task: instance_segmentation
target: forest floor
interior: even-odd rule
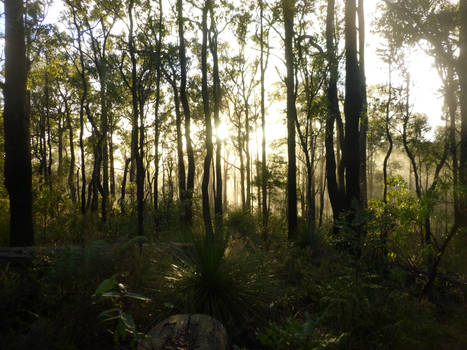
[[[171,217],[161,223],[157,234],[148,226],[148,236],[130,238],[122,232],[133,224],[131,218],[125,218],[127,226],[120,222],[116,233],[95,226],[82,233],[81,242],[70,238],[69,232],[62,232],[64,238],[58,240],[60,229],[48,234],[41,244],[61,248],[35,249],[34,258],[21,265],[14,261],[0,264],[0,338],[5,349],[70,349],[131,349],[155,325],[170,315],[184,313],[203,313],[212,315],[223,323],[235,349],[467,349],[467,319],[466,288],[445,278],[438,279],[429,299],[421,293],[427,276],[403,268],[393,257],[382,258],[380,247],[367,241],[358,260],[344,249],[342,240],[338,241],[324,228],[319,231],[311,248],[304,233],[295,244],[288,243],[282,221],[278,218],[271,218],[270,229],[266,238],[261,233],[255,217],[240,211],[232,211],[226,219],[224,234],[213,241],[206,241],[199,230],[188,230]],[[15,250],[18,256],[25,252]]]

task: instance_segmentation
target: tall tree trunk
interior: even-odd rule
[[[366,75],[365,72],[365,28],[364,5],[364,0],[358,0],[358,19],[359,41],[359,59],[360,75],[362,99],[361,121],[360,130],[360,182],[361,204],[363,208],[367,207],[368,200],[367,187],[367,143],[368,120],[367,109]]]
[[[81,82],[82,91],[80,95],[80,105],[79,110],[80,126],[79,143],[80,147],[81,169],[81,183],[82,181],[80,199],[81,197],[81,213],[85,214],[87,210],[86,193],[86,186],[87,188],[86,179],[85,152],[84,145],[84,115],[86,108],[85,103],[87,96],[87,82],[85,72],[84,58],[84,54],[82,48],[82,29],[78,22],[77,16],[76,9],[73,5],[67,2],[71,9],[73,18],[73,22],[78,36],[77,43],[78,41],[79,63],[79,68],[76,66]]]
[[[285,40],[284,44],[285,48],[285,56],[287,71],[286,83],[287,85],[287,124],[288,138],[287,142],[288,154],[287,194],[288,239],[293,240],[297,237],[297,198],[296,169],[296,157],[295,150],[296,146],[295,139],[295,122],[297,118],[297,112],[295,103],[294,72],[294,60],[293,47],[295,0],[282,0],[282,6],[284,18]]]
[[[346,189],[346,200],[347,208],[350,209],[360,205],[360,144],[359,127],[360,117],[362,110],[362,85],[357,53],[356,18],[356,0],[346,0],[345,7],[345,55],[346,69],[344,109],[345,113],[345,134],[343,160],[345,169]]]
[[[264,50],[264,32],[263,23],[264,9],[263,0],[260,0],[260,62],[261,106],[261,120],[262,138],[261,143],[262,147],[261,166],[261,178],[262,200],[262,216],[263,234],[267,233],[268,216],[267,203],[267,169],[266,146],[266,133],[265,110],[265,73]]]
[[[218,35],[215,21],[213,5],[209,8],[210,13],[211,27],[209,38],[209,45],[213,63],[213,95],[214,121],[217,132],[216,133],[216,143],[215,166],[215,180],[216,187],[214,203],[215,222],[216,232],[222,228],[223,220],[222,193],[222,166],[221,161],[222,141],[219,134],[220,122],[221,87],[219,74],[218,53],[218,47],[217,45]]]
[[[66,121],[68,129],[69,144],[70,152],[70,160],[68,176],[68,184],[70,191],[70,196],[73,203],[76,203],[76,189],[74,177],[75,173],[75,153],[74,149],[73,130],[73,124],[72,124],[70,107],[69,105],[66,96],[64,99],[65,109]]]
[[[179,45],[180,75],[181,80],[180,87],[180,98],[183,108],[185,120],[185,140],[187,152],[188,164],[186,187],[185,220],[186,219],[186,224],[191,225],[193,220],[192,206],[194,190],[195,166],[194,153],[191,136],[191,113],[186,92],[187,78],[185,39],[184,38],[184,28],[183,7],[182,0],[177,0],[178,23],[179,33]],[[162,12],[160,12],[161,15],[160,20],[160,25],[162,22]],[[162,33],[162,28],[160,34]]]
[[[460,0],[461,27],[460,30],[460,53],[458,65],[458,71],[460,83],[460,95],[461,117],[461,139],[459,167],[459,182],[461,189],[461,194],[459,204],[460,205],[459,209],[460,213],[467,213],[467,0]],[[467,215],[460,215],[459,225],[464,231],[467,227]]]
[[[154,190],[153,202],[155,222],[157,229],[158,223],[158,202],[159,200],[158,191],[159,163],[159,149],[160,127],[160,112],[159,112],[161,96],[160,90],[161,80],[161,55],[162,43],[163,29],[162,25],[163,17],[163,13],[162,0],[159,0],[159,23],[157,44],[156,53],[156,90],[155,111],[154,132],[155,136],[154,145],[154,169],[155,167],[153,184]]]
[[[105,63],[103,63],[104,67],[101,67],[102,71],[100,74],[100,96],[101,118],[101,128],[100,126],[101,134],[100,136],[101,140],[101,146],[99,151],[102,153],[102,195],[101,216],[103,222],[106,222],[107,218],[108,203],[109,191],[109,171],[108,165],[109,161],[108,156],[108,127],[107,104],[107,92],[106,85],[107,75],[106,70]]]
[[[249,140],[250,136],[250,128],[249,113],[250,109],[248,100],[245,96],[245,131],[244,146],[244,150],[246,157],[246,170],[245,168],[246,174],[246,207],[249,212],[251,212],[251,165],[250,142]]]
[[[175,109],[176,119],[176,131],[177,153],[178,175],[178,186],[180,203],[182,207],[186,204],[186,179],[183,149],[183,144],[181,126],[182,121],[181,120],[180,101],[176,81],[176,76],[174,70],[173,76],[168,78],[172,87],[173,92]]]
[[[114,130],[114,126],[113,115],[111,114],[109,122],[109,127],[110,125],[108,139],[109,158],[110,180],[109,178],[110,184],[110,191],[111,201],[112,203],[115,199],[116,194],[115,175],[115,170],[114,149],[113,138]]]
[[[327,6],[326,33],[326,39],[327,57],[329,68],[329,78],[327,90],[327,116],[325,130],[326,167],[326,174],[328,193],[332,209],[334,222],[335,223],[339,216],[343,205],[343,195],[337,181],[336,170],[337,169],[334,148],[334,128],[335,122],[340,116],[338,93],[337,87],[338,77],[338,66],[336,50],[334,41],[335,33],[335,0],[329,0]]]
[[[456,122],[458,103],[456,95],[457,91],[457,86],[454,81],[454,70],[450,67],[448,70],[447,82],[445,99],[448,107],[449,117],[449,122],[446,126],[449,130],[449,146],[451,155],[452,163],[453,189],[454,222],[458,223],[460,219],[459,202],[458,179],[459,175],[458,170],[459,166],[458,161],[458,157],[456,135]]]
[[[213,154],[212,132],[210,103],[209,101],[207,62],[207,39],[208,33],[207,20],[207,16],[209,9],[211,6],[211,0],[206,0],[202,12],[202,40],[201,59],[202,81],[202,91],[203,107],[205,120],[206,136],[205,140],[206,152],[203,169],[202,192],[202,205],[203,217],[207,239],[214,239],[214,233],[212,225],[209,200],[209,190],[210,170]]]
[[[241,123],[240,119],[240,115],[238,113],[238,122],[239,127],[237,131],[237,138],[238,148],[240,163],[240,178],[241,192],[242,210],[246,210],[247,208],[245,194],[245,169],[243,155],[243,140],[240,127]]]
[[[25,52],[25,38],[23,18],[24,10],[23,1],[15,0],[4,0],[5,20],[5,76],[4,99],[4,125],[5,147],[5,183],[10,199],[10,246],[26,246],[34,244],[34,234],[32,218],[32,174],[30,148],[29,117],[26,111],[26,90],[27,68]]]
[[[387,172],[388,162],[392,152],[393,148],[393,141],[392,136],[390,132],[390,108],[392,101],[392,65],[391,58],[389,58],[388,71],[388,99],[386,105],[385,127],[386,137],[388,141],[389,145],[383,164],[383,183],[384,187],[383,194],[383,202],[387,204],[387,195],[388,179]]]
[[[134,45],[134,33],[133,12],[134,0],[130,0],[128,7],[128,14],[130,23],[128,37],[128,46],[131,64],[131,83],[130,85],[132,97],[132,107],[133,111],[132,120],[132,160],[135,156],[136,176],[137,218],[137,234],[141,236],[144,234],[143,226],[144,216],[144,172],[143,157],[144,137],[143,110],[139,110],[140,99],[138,97],[137,73],[136,52]],[[138,120],[140,120],[141,128],[138,127]],[[130,171],[130,180],[131,178],[131,169]]]

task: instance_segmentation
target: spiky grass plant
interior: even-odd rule
[[[267,311],[273,288],[273,279],[265,258],[242,241],[234,241],[223,238],[211,240],[200,238],[194,240],[191,246],[176,254],[174,263],[170,267],[166,275],[167,284],[180,311],[202,313],[210,315],[219,320],[232,332],[240,331],[241,326],[264,316]]]

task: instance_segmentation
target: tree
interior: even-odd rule
[[[347,210],[355,206],[359,206],[360,200],[360,143],[359,126],[362,109],[362,86],[360,70],[357,53],[356,20],[356,0],[346,0],[345,7],[345,59],[346,69],[344,110],[345,114],[345,135],[344,160],[346,187],[346,192]]]
[[[294,82],[295,78],[294,67],[294,56],[293,51],[294,29],[295,0],[282,0],[282,6],[284,22],[284,29],[285,33],[284,37],[285,57],[287,72],[286,80],[287,96],[287,135],[288,163],[287,186],[287,207],[288,229],[288,237],[292,240],[296,238],[297,234],[297,208],[296,157],[295,151],[296,147],[295,136],[295,122],[297,118],[297,112],[295,102],[295,91]]]
[[[202,185],[202,207],[204,224],[207,238],[212,240],[214,237],[214,232],[212,226],[209,199],[209,187],[210,171],[213,154],[212,132],[211,115],[211,111],[209,99],[208,82],[207,51],[208,32],[207,19],[209,10],[212,5],[211,0],[205,0],[202,10],[202,36],[201,59],[202,85],[202,98],[206,132],[205,133],[205,139],[206,153],[204,161]]]
[[[182,0],[177,0],[177,17],[179,32],[179,53],[181,81],[180,84],[180,98],[183,108],[185,120],[184,119],[185,131],[185,138],[188,161],[188,166],[186,186],[185,207],[185,217],[187,224],[191,225],[193,218],[192,206],[194,189],[195,169],[195,161],[191,133],[191,114],[186,91],[187,79],[187,64],[184,32],[184,28],[183,5]]]
[[[459,169],[461,190],[460,214],[467,212],[467,0],[460,0],[460,35],[459,42],[460,54],[458,64],[458,71],[460,83],[460,94],[461,116],[461,145]],[[467,215],[460,215],[460,226],[465,229],[467,226]]]
[[[26,246],[34,244],[34,234],[32,218],[32,175],[30,149],[29,118],[26,109],[26,100],[27,96],[26,87],[27,71],[25,49],[24,8],[23,1],[13,0],[4,0],[5,16],[5,63],[4,114],[5,150],[5,183],[10,199],[10,246]]]
[[[338,63],[336,50],[337,50],[334,40],[335,36],[335,0],[329,0],[327,4],[326,31],[326,53],[327,57],[329,74],[326,91],[327,99],[327,114],[325,130],[326,166],[326,175],[328,187],[328,193],[333,213],[333,219],[335,223],[344,207],[344,190],[337,179],[336,172],[337,168],[334,147],[334,126],[337,121],[338,125],[341,118],[340,112],[337,83],[338,83]],[[338,127],[338,132],[343,129]],[[337,228],[335,224],[334,228],[335,232]],[[338,138],[342,141],[342,136]],[[337,146],[340,147],[340,141]]]

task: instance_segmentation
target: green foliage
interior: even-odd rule
[[[228,217],[226,221],[226,225],[230,231],[234,234],[238,234],[243,238],[252,236],[256,233],[257,225],[257,221],[251,214],[248,210],[237,209],[229,212]]]
[[[194,240],[186,250],[176,255],[175,260],[166,273],[166,285],[176,307],[185,312],[208,314],[220,320],[229,329],[230,333],[234,335],[244,331],[248,324],[254,320],[262,319],[267,311],[273,285],[272,275],[264,258],[260,252],[255,252],[242,240],[237,241],[222,239],[211,241],[201,238]]]
[[[337,337],[324,333],[318,328],[319,320],[313,320],[307,312],[303,320],[291,318],[287,318],[282,324],[274,323],[269,326],[259,335],[259,339],[262,345],[270,349],[286,350],[288,349],[307,350],[330,349],[337,348],[338,345],[342,344],[347,334],[344,333]]]
[[[124,311],[124,308],[127,300],[134,300],[140,302],[150,302],[150,299],[136,293],[128,292],[127,287],[123,284],[118,282],[115,276],[112,277],[101,282],[94,293],[94,297],[104,302],[108,300],[110,301],[111,307],[101,312],[98,316],[102,323],[117,322],[113,330],[108,330],[114,335],[114,342],[118,344],[126,339],[128,335],[133,336],[135,343],[144,337],[143,333],[137,331],[135,322],[132,315]]]

